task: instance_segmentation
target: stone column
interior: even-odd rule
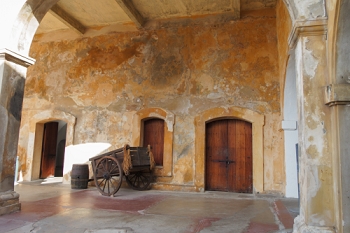
[[[333,146],[334,176],[334,184],[336,188],[334,191],[335,198],[336,224],[338,232],[350,232],[350,171],[349,167],[350,161],[350,146],[349,142],[350,130],[350,83],[336,83],[335,84],[331,84],[325,87],[325,104],[329,107],[332,112],[332,126],[333,136],[332,138],[335,146]]]
[[[300,192],[300,215],[295,219],[294,232],[315,232],[322,233],[334,232],[335,220],[334,186],[333,179],[332,142],[331,112],[324,102],[324,88],[327,84],[326,31],[327,20],[316,20],[310,21],[299,22],[295,24],[290,38],[290,44],[295,46],[295,50],[297,85],[297,93],[299,130],[298,134],[300,170],[299,174]]]
[[[19,195],[14,190],[14,185],[15,163],[17,155],[18,138],[20,125],[22,105],[24,91],[26,72],[28,66],[34,64],[34,59],[23,56],[7,49],[0,49],[0,215],[9,213],[20,210]]]

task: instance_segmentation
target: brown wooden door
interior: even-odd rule
[[[50,123],[45,123],[43,137],[42,152],[41,162],[40,175],[41,180],[50,176],[54,176],[55,172],[56,149],[57,139],[58,123],[56,122],[48,122]]]
[[[251,123],[239,120],[230,119],[232,120],[219,120],[207,124],[206,129],[206,190],[212,190],[245,193],[252,193],[252,127]]]
[[[152,153],[153,153],[156,164],[156,165],[163,166],[163,162],[164,140],[164,120],[160,119],[151,119],[144,121],[143,147],[144,146],[145,147],[149,145],[151,145],[152,149]]]

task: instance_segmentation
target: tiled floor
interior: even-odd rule
[[[7,232],[15,233],[32,232],[60,232],[103,233],[158,232],[175,233],[218,232],[257,233],[280,232],[292,232],[293,218],[298,212],[298,199],[280,199],[269,196],[260,196],[215,192],[192,193],[157,191],[153,190],[145,191],[136,191],[126,188],[121,188],[114,197],[104,197],[93,187],[83,190],[70,189],[70,185],[56,184],[41,184],[41,182],[31,182],[33,183],[16,185],[15,191],[19,193],[22,210],[16,213],[0,217],[0,233]]]

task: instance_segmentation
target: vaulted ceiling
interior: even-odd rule
[[[192,17],[199,17],[209,15],[232,14],[233,18],[239,18],[242,11],[254,10],[275,7],[277,0],[97,0],[60,0],[45,16],[40,25],[36,33],[41,34],[59,30],[72,30],[81,35],[85,34],[87,30],[94,28],[99,28],[112,25],[132,25],[137,29],[141,29],[151,21],[160,20],[165,20]]]

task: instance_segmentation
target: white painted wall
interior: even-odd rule
[[[294,51],[292,51],[288,63],[286,77],[284,93],[284,119],[282,123],[282,129],[284,130],[285,158],[286,184],[286,197],[291,197],[298,198],[298,181],[297,166],[296,149],[296,145],[298,142],[298,138],[297,119],[298,115],[297,102],[296,81],[295,60]]]

